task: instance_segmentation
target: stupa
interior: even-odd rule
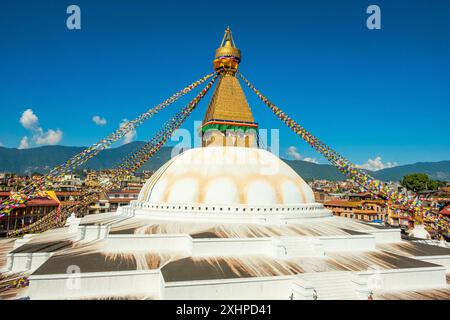
[[[29,275],[30,287],[9,291],[7,298],[57,299],[355,299],[450,298],[450,289],[446,280],[450,267],[450,249],[423,243],[401,240],[400,230],[335,216],[314,199],[314,192],[299,175],[276,155],[258,147],[258,127],[236,75],[242,54],[236,45],[228,27],[220,46],[216,51],[214,69],[222,74],[205,115],[201,129],[202,147],[191,149],[174,157],[153,174],[144,185],[137,200],[115,212],[91,215],[80,218],[71,217],[64,228],[53,229],[40,234],[29,234],[18,240],[7,239],[0,242],[2,277],[6,278],[21,274]]]

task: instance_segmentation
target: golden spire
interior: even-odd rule
[[[235,72],[237,69],[238,65],[241,60],[241,52],[236,46],[233,38],[232,33],[229,27],[226,28],[220,47],[216,50],[215,59],[213,63],[215,70],[229,70]]]
[[[204,118],[202,127],[203,139],[203,146],[241,146],[252,147],[254,144],[256,132],[258,126],[254,121],[251,110],[244,93],[240,85],[239,81],[235,75],[238,65],[241,60],[241,53],[235,44],[230,28],[227,27],[220,46],[216,51],[214,62],[214,69],[222,74],[222,78],[218,82]]]

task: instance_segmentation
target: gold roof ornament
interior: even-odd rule
[[[241,60],[241,52],[236,46],[233,38],[232,33],[229,27],[227,27],[220,46],[216,51],[215,55],[215,59],[213,62],[214,68],[216,71],[221,70],[228,70],[234,72],[237,70],[238,65]]]

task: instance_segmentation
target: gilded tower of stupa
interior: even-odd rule
[[[236,46],[229,26],[226,30],[220,46],[216,51],[215,58],[213,62],[214,69],[222,75],[214,92],[202,124],[203,146],[232,146],[253,147],[255,144],[258,126],[255,122],[249,105],[244,93],[236,76],[236,72],[241,59],[241,52]]]

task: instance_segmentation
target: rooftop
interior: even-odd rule
[[[450,205],[448,205],[444,207],[440,212],[441,215],[446,215],[450,216]]]

